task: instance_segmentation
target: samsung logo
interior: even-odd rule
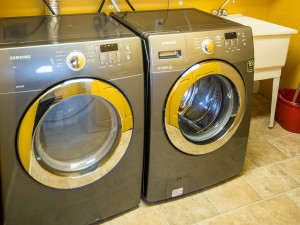
[[[178,43],[175,41],[166,41],[161,43],[163,44],[161,45],[175,45]]]
[[[10,60],[18,60],[31,59],[31,55],[20,55],[16,56],[10,56]]]

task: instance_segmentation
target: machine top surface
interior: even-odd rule
[[[44,44],[57,43],[78,42],[82,41],[97,40],[136,36],[133,33],[103,13],[98,14],[80,14],[70,15],[48,16],[14,17],[16,18],[0,18],[0,47]]]
[[[141,35],[148,34],[170,33],[189,32],[217,29],[222,29],[238,27],[243,27],[243,25],[230,21],[196,9],[180,9],[160,10],[150,11],[120,12],[112,13],[111,15],[118,20],[121,21]]]

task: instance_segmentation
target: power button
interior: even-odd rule
[[[67,57],[66,61],[67,65],[70,69],[74,71],[78,71],[82,69],[85,65],[86,60],[84,55],[81,52],[75,51],[71,53],[67,56]]]
[[[209,54],[213,54],[215,50],[215,46],[214,42],[210,39],[205,39],[204,41],[203,39],[202,45],[202,49],[204,53]]]

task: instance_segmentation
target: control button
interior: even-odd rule
[[[214,52],[215,50],[215,46],[214,42],[210,39],[205,39],[202,43],[202,49],[204,53],[209,54],[215,53]]]
[[[67,57],[66,61],[67,65],[70,69],[74,71],[78,71],[82,69],[85,65],[86,61],[85,57],[82,53],[78,51],[73,51],[75,52],[71,52]]]
[[[131,55],[132,54],[128,53],[126,55],[126,60],[129,61],[131,60]]]
[[[113,59],[114,58],[114,54],[112,53],[108,53],[108,57],[109,59]]]
[[[127,50],[125,51],[130,51],[130,46],[128,45],[126,45],[125,49]]]
[[[106,54],[102,53],[100,55],[100,59],[103,60],[107,59],[106,58]]]
[[[222,42],[217,42],[215,43],[217,47],[218,47],[222,46]]]
[[[101,66],[105,66],[105,62],[103,61],[101,61],[100,64]]]
[[[121,56],[121,54],[118,50],[117,54],[117,58],[120,58]]]

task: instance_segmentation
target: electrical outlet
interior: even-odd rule
[[[112,3],[111,5],[110,3],[109,8],[109,9],[113,9],[114,8]]]
[[[183,3],[183,0],[179,0],[178,4],[179,4],[180,7]]]

